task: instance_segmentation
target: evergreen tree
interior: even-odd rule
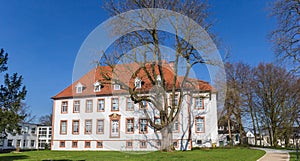
[[[22,102],[25,98],[27,92],[25,86],[22,84],[23,78],[16,73],[12,74],[11,76],[7,73],[4,74],[4,79],[3,83],[0,87],[0,129],[2,133],[2,138],[6,132],[11,132],[15,130],[18,132],[20,130],[18,124],[24,120],[26,116],[27,115],[22,112]],[[7,66],[8,54],[3,51],[5,50],[1,49],[0,52],[0,72],[2,73],[6,71],[8,67]]]

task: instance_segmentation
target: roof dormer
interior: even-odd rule
[[[141,88],[142,84],[142,80],[140,78],[136,77],[134,83],[135,87],[137,88]]]
[[[97,80],[94,84],[94,92],[100,92],[101,90],[101,83],[98,81]]]
[[[82,93],[84,87],[79,81],[75,87],[76,94],[77,93]]]

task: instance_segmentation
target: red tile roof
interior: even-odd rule
[[[132,88],[134,85],[134,78],[139,77],[143,82],[142,88],[138,90],[142,91],[140,92],[145,92],[149,91],[152,87],[152,85],[146,74],[144,70],[138,70],[141,69],[138,64],[121,64],[114,67],[114,71],[112,72],[111,68],[107,66],[103,66],[95,68],[90,71],[78,80],[56,95],[51,98],[54,99],[60,99],[76,97],[85,97],[105,95],[119,94],[124,93],[128,93],[125,89],[117,90],[113,90],[113,87],[111,83],[104,83],[108,81],[103,77],[105,72],[108,76],[108,77],[112,77],[112,75],[119,80],[128,85]],[[197,89],[201,91],[213,91],[213,88],[207,82],[200,80],[192,78],[188,78],[188,82],[193,82],[193,87],[190,85],[185,85],[186,88],[190,88]],[[169,64],[164,63],[162,68],[164,76],[166,83],[166,89],[171,90],[174,78],[174,73],[172,69]],[[101,83],[102,87],[100,92],[94,92],[94,83],[98,81]],[[76,93],[75,86],[80,82],[84,87],[82,93]],[[176,87],[178,90],[183,79],[183,76],[177,76]],[[145,66],[147,73],[148,71],[153,78],[153,73],[150,63]],[[156,64],[154,69],[155,73],[159,73],[158,67]]]

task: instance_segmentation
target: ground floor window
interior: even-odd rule
[[[140,141],[140,148],[147,148],[147,142],[145,141]]]
[[[31,144],[30,142],[31,147],[34,147],[35,145],[35,140],[31,140]]]
[[[128,148],[132,148],[133,146],[133,142],[131,141],[126,141],[126,147]]]
[[[85,148],[90,148],[91,146],[91,142],[89,141],[85,141]]]
[[[0,146],[3,146],[4,144],[4,139],[0,139]]]
[[[78,142],[76,141],[72,141],[72,148],[77,148],[78,146]]]
[[[60,141],[60,147],[64,148],[65,146],[65,141]]]
[[[97,141],[97,148],[103,148],[103,142],[101,141]]]
[[[45,148],[46,140],[39,140],[38,147],[41,148]]]
[[[12,147],[13,140],[8,140],[7,146],[10,147]]]

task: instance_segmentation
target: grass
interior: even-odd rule
[[[300,159],[297,160],[296,152],[292,152],[288,154],[290,154],[290,161],[300,161]],[[300,157],[300,151],[299,153],[299,159]]]
[[[265,153],[264,151],[248,149],[249,148],[235,148],[231,149],[216,149],[200,150],[186,151],[184,152],[180,151],[165,153],[167,152],[152,152],[141,154],[137,154],[121,152],[109,151],[32,151],[17,153],[10,153],[0,154],[0,161],[24,160],[25,161],[42,160],[69,161],[74,160],[99,161],[97,160],[106,161],[117,161],[121,160],[136,161],[150,160],[153,161],[157,160],[174,161],[176,160],[181,161],[189,160],[188,161],[198,160],[208,161],[216,161],[220,160],[225,161],[255,161],[264,155]]]

